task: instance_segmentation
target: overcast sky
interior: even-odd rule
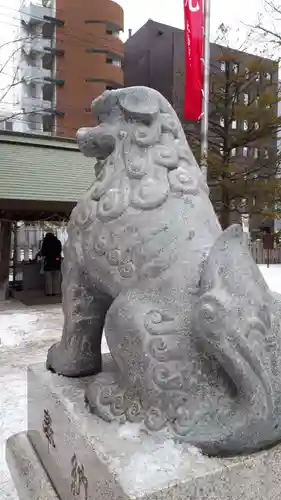
[[[118,0],[118,3],[124,7],[126,31],[130,28],[135,31],[145,23],[150,18],[156,21],[182,28],[183,28],[183,0]],[[211,0],[211,18],[212,32],[214,32],[219,24],[224,23],[230,25],[235,29],[239,27],[241,21],[247,23],[252,23],[256,20],[257,13],[263,11],[263,0]]]
[[[130,27],[134,32],[144,24],[149,18],[160,22],[182,28],[183,26],[183,0],[116,0],[123,7],[125,14],[125,35]],[[254,23],[258,12],[263,12],[263,0],[211,0],[211,18],[212,32],[214,32],[217,26],[221,23],[229,24],[234,29],[238,28],[241,22],[250,23]],[[16,10],[21,3],[21,0],[0,0],[0,39],[8,37],[11,30],[11,24],[16,24]],[[41,0],[35,0],[36,3]]]

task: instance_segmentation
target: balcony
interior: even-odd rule
[[[45,16],[51,17],[52,15],[52,9],[49,7],[44,7],[41,5],[26,1],[24,1],[21,6],[20,13],[20,20],[27,25],[32,24],[37,24],[44,23],[45,21]]]
[[[23,51],[28,55],[33,52],[42,53],[51,48],[51,41],[50,39],[40,38],[35,38],[33,39],[27,40],[22,47]]]
[[[43,68],[39,66],[32,66],[25,64],[21,64],[20,69],[21,76],[25,83],[44,83],[45,78],[51,78],[51,70],[48,70]]]
[[[43,99],[24,96],[22,96],[21,99],[21,103],[22,109],[23,109],[27,112],[42,112],[46,111],[47,112],[51,110],[51,102]]]

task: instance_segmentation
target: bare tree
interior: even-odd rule
[[[227,47],[221,47],[221,53],[211,67],[210,84],[208,179],[211,190],[211,198],[219,215],[223,229],[227,227],[235,220],[241,220],[242,214],[248,214],[250,218],[258,214],[261,221],[276,217],[275,208],[276,202],[281,196],[281,186],[278,178],[281,156],[277,149],[277,137],[281,124],[277,109],[279,100],[278,77],[278,67],[270,61],[259,57],[251,57],[243,52],[227,50]],[[195,132],[193,138],[193,148],[198,151],[199,145],[199,135]]]
[[[262,44],[266,46],[268,51],[272,53],[275,51],[275,57],[276,55],[276,48],[278,52],[278,56],[280,59],[281,54],[278,50],[281,46],[280,19],[281,21],[281,3],[274,0],[264,0],[264,13],[259,14],[257,23],[250,27],[252,36],[256,43]]]
[[[3,116],[0,117],[0,123],[3,123],[30,113],[20,109],[16,109],[7,114],[5,112],[5,102],[15,87],[19,87],[22,83],[22,79],[20,75],[20,64],[13,65],[14,60],[22,49],[23,45],[32,41],[37,38],[37,35],[28,35],[30,36],[20,37],[11,41],[6,42],[0,45],[0,60],[4,61],[0,66],[0,81],[7,82],[0,90],[0,102],[4,111]],[[47,111],[42,108],[32,113],[33,115],[42,113]],[[6,57],[2,55],[11,47],[10,53]],[[10,74],[5,73],[12,65],[12,70]]]

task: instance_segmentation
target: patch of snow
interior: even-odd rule
[[[50,338],[54,339],[61,332],[63,320],[61,309],[58,305],[57,307],[48,308],[47,310],[41,307],[37,309],[36,308],[14,309],[0,315],[0,348],[21,346],[21,344],[31,342],[38,342]]]
[[[281,295],[281,264],[273,264],[268,267],[265,265],[259,265],[259,267],[270,289],[274,292],[280,293]]]
[[[6,439],[14,433],[26,430],[27,415],[26,414],[27,410],[26,399],[27,394],[26,377],[25,371],[20,373],[14,373],[0,378],[0,406],[1,410],[0,431],[0,498],[4,500],[19,500],[5,460],[5,445]]]
[[[151,440],[147,446],[142,445],[139,452],[134,453],[120,472],[122,486],[125,492],[131,496],[142,496],[147,490],[152,491],[156,491],[160,489],[167,488],[168,483],[170,487],[190,478],[195,475],[197,476],[214,470],[219,462],[215,459],[211,459],[203,455],[200,451],[193,447],[187,447],[186,445],[177,443],[171,439],[167,439],[157,445],[154,443],[151,447]]]
[[[134,441],[141,441],[141,438],[140,433],[141,427],[139,424],[125,423],[125,424],[119,427],[118,432],[119,437],[122,439]]]

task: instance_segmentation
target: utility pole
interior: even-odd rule
[[[204,68],[204,85],[202,95],[203,102],[202,107],[201,134],[201,170],[206,180],[208,175],[208,142],[209,120],[209,96],[210,74],[210,6],[211,0],[204,0]]]

